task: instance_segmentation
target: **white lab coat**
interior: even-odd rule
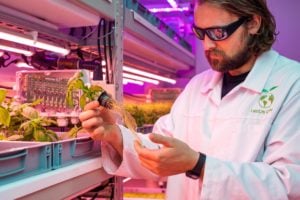
[[[237,86],[221,99],[222,74],[209,70],[194,77],[189,83],[174,104],[170,113],[157,121],[153,132],[163,134],[167,132],[171,136],[182,140],[195,150],[207,154],[203,181],[190,179],[183,174],[168,177],[167,188],[167,200],[194,200],[198,199],[229,200],[241,200],[246,199],[269,200],[300,199],[300,64],[281,56],[277,52],[270,50],[259,57],[245,81]],[[124,151],[122,164],[113,162],[115,151],[107,144],[103,144],[103,164],[108,173],[136,178],[153,178],[157,176],[140,166],[132,143],[133,135],[126,129],[121,126],[124,142]],[[150,148],[151,144],[146,136],[145,142]]]

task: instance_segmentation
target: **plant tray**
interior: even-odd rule
[[[53,159],[52,168],[55,169],[59,168],[79,162],[92,158],[98,157],[102,155],[101,154],[100,142],[96,141],[89,137],[80,137],[78,138],[62,140],[57,142],[52,143],[53,147],[52,152],[53,150],[53,155],[52,153]]]
[[[28,177],[39,174],[47,172],[52,170],[52,162],[51,143],[47,142],[34,142],[12,141],[0,141],[0,186],[9,183]]]

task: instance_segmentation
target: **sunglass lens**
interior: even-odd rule
[[[193,31],[196,36],[201,40],[205,39],[204,38],[205,32],[197,27],[193,26]]]
[[[211,39],[215,41],[223,40],[227,38],[228,36],[228,34],[226,30],[221,28],[216,28],[208,30],[207,29],[207,33],[210,38]]]

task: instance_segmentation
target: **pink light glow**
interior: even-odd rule
[[[184,7],[180,8],[176,7],[178,8],[152,8],[148,10],[151,10],[149,11],[153,13],[164,12],[179,12],[188,11],[189,9],[189,7]]]

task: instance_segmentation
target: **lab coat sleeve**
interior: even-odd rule
[[[265,145],[265,150],[261,161],[246,163],[240,163],[222,160],[208,156],[207,157],[201,195],[205,199],[270,199],[274,200],[295,199],[300,199],[300,192],[299,188],[300,182],[300,148],[299,144],[300,140],[300,89],[300,81],[298,81],[290,91],[293,95],[287,97],[287,101],[283,105],[274,121]]]
[[[134,148],[134,142],[135,138],[132,132],[126,128],[119,124],[120,129],[122,133],[123,141],[123,157],[122,162],[118,154],[110,144],[103,142],[101,146],[102,154],[102,163],[104,168],[107,173],[114,175],[127,177],[141,179],[148,179],[157,180],[159,177],[142,166],[139,161],[138,157]],[[158,146],[153,143],[149,140],[147,135],[139,134],[139,138],[141,139],[144,146],[151,149],[158,148]]]

